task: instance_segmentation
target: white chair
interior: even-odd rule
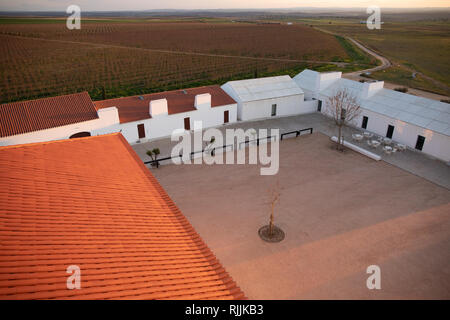
[[[366,130],[363,134],[364,137],[368,139],[372,138],[373,136],[373,134],[367,131]]]

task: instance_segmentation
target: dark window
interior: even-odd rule
[[[388,125],[387,134],[386,132],[386,137],[392,139],[393,134],[394,130],[394,126],[390,125]]]
[[[367,116],[363,116],[362,127],[363,129],[367,129],[368,119],[368,117]]]
[[[227,110],[228,111],[224,111],[224,123],[228,123],[229,121],[229,111]]]
[[[141,124],[137,125],[139,139],[145,138],[145,129],[144,124]]]
[[[184,118],[184,129],[186,130],[190,130],[190,118],[188,117],[186,118]]]
[[[322,106],[322,102],[320,99],[318,102],[318,110],[317,108],[318,112],[321,112]]]
[[[341,111],[341,120],[345,120],[346,118],[346,109],[342,108]]]
[[[417,140],[416,144],[415,149],[422,151],[424,145],[425,139],[426,138],[420,135],[419,134]]]
[[[75,134],[74,134],[69,137],[71,139],[76,138],[87,137],[91,136],[90,132],[79,132]]]
[[[278,105],[274,104],[272,105],[271,116],[276,116],[277,106]]]

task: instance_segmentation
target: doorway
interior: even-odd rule
[[[190,130],[190,118],[188,117],[186,118],[184,118],[184,129],[186,130]]]
[[[419,134],[417,140],[416,144],[415,149],[422,151],[424,145],[425,139],[425,137],[420,135]]]
[[[229,121],[229,111],[227,110],[228,111],[224,111],[224,123],[228,123]]]
[[[363,116],[362,127],[363,129],[367,129],[368,119],[368,117],[367,116]]]
[[[144,124],[139,124],[138,126],[137,124],[138,135],[139,139],[141,139],[145,138],[145,128]]]
[[[388,127],[386,135],[387,138],[392,139],[394,130],[394,126],[390,125],[388,125]]]

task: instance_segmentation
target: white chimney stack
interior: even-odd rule
[[[384,81],[375,81],[371,82],[364,82],[363,86],[362,95],[363,100],[372,96],[384,87]]]
[[[161,99],[157,100],[151,100],[149,106],[149,113],[152,118],[153,118],[156,116],[168,115],[168,104],[166,99]]]
[[[119,110],[115,107],[110,107],[106,108],[102,108],[97,110],[97,113],[99,118],[105,126],[106,125],[119,124],[120,122],[118,111]]]
[[[194,105],[197,110],[206,109],[210,109],[211,107],[211,95],[208,93],[204,93],[206,94],[199,94],[195,96],[195,101]]]

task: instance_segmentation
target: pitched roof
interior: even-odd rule
[[[244,298],[243,294],[184,216],[128,144],[121,134],[109,135],[5,147],[0,147],[0,182],[3,187],[0,196],[0,299],[201,299],[206,298],[221,299]],[[81,289],[67,290],[66,285],[67,277],[66,268],[71,265],[78,265],[81,270]]]
[[[282,97],[303,94],[302,90],[290,76],[286,75],[285,76],[281,76],[261,78],[244,80],[230,81],[223,86],[224,89],[231,88],[234,92],[235,99],[239,100],[241,102],[245,102]]]
[[[99,109],[109,107],[118,107],[120,122],[123,123],[142,120],[151,118],[149,111],[149,104],[151,100],[167,99],[168,105],[168,115],[173,114],[187,112],[197,110],[194,106],[195,96],[199,94],[210,93],[211,95],[211,106],[214,107],[228,105],[236,103],[229,95],[220,88],[220,86],[215,85],[213,86],[209,86],[179,90],[169,91],[138,96],[126,97],[106,100],[94,102],[96,108]]]
[[[0,137],[4,137],[57,127],[97,119],[98,115],[89,94],[86,92],[67,95],[12,103],[0,105]]]
[[[364,84],[359,82],[346,79],[340,79],[321,92],[321,94],[328,97],[341,88],[345,88],[352,94],[360,99],[360,104],[362,108],[408,123],[449,136],[450,136],[450,104],[449,104],[388,89],[382,88],[378,90],[372,95],[366,98],[362,97],[363,88]]]

